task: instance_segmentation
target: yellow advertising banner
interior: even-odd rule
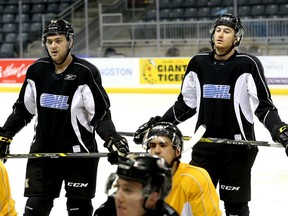
[[[140,84],[181,84],[188,64],[190,59],[191,58],[141,58],[140,61]]]

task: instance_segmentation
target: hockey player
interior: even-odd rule
[[[17,214],[16,210],[15,209],[15,202],[12,198],[11,195],[10,184],[8,174],[6,169],[1,159],[0,161],[0,192],[1,190],[0,197],[0,215],[3,216],[16,216]],[[1,145],[0,147],[0,152],[2,152],[2,150],[6,151],[6,149],[1,149]]]
[[[66,20],[52,20],[43,30],[42,40],[49,57],[44,57],[37,60],[29,67],[18,98],[13,107],[13,111],[7,119],[0,131],[0,135],[7,138],[0,141],[0,146],[8,148],[13,137],[35,116],[35,134],[30,149],[31,153],[71,152],[75,153],[86,152],[98,152],[95,136],[95,130],[105,142],[104,146],[112,152],[118,152],[120,157],[126,155],[129,151],[126,139],[117,134],[111,118],[109,98],[102,85],[100,73],[96,67],[90,63],[71,54],[71,49],[74,43],[74,30]],[[63,180],[65,185],[68,216],[90,216],[94,213],[91,200],[95,196],[97,166],[99,159],[86,159],[28,159],[27,164],[25,189],[24,196],[28,197],[25,208],[24,216],[48,216],[53,206],[54,198],[59,196]]]
[[[244,32],[244,28],[239,18],[230,14],[224,14],[216,20],[210,31],[212,51],[195,55],[188,64],[181,87],[181,91],[174,105],[162,116],[153,117],[139,128],[134,135],[134,142],[141,144],[143,137],[149,128],[159,121],[173,122],[178,124],[197,114],[196,130],[202,124],[206,125],[205,137],[225,138],[239,140],[255,140],[253,114],[254,113],[271,134],[273,140],[283,144],[288,156],[288,131],[287,124],[282,122],[274,105],[264,76],[263,67],[258,58],[252,55],[240,53],[235,49],[241,42]],[[208,172],[216,188],[219,183],[220,199],[224,201],[224,205],[227,216],[249,216],[249,210],[248,203],[251,198],[251,170],[258,151],[257,146],[241,146],[199,142],[193,147],[191,164],[205,168]]]
[[[103,204],[100,208],[95,211],[94,216],[173,216],[178,216],[177,212],[170,206],[164,202],[164,199],[170,191],[172,182],[172,175],[171,170],[163,158],[157,156],[153,156],[149,154],[141,154],[133,158],[129,158],[125,161],[120,162],[116,171],[116,175],[112,175],[113,178],[109,178],[107,182],[107,191],[112,191],[113,195],[109,196],[107,202]]]
[[[164,158],[172,170],[173,177],[172,182],[172,187],[171,191],[166,198],[165,201],[177,211],[179,215],[184,216],[220,216],[222,213],[220,209],[219,202],[220,202],[219,197],[208,173],[205,169],[187,164],[180,161],[183,147],[183,137],[181,131],[174,124],[167,122],[158,122],[151,128],[145,137],[144,144],[152,155],[157,155]]]

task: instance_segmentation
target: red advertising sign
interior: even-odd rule
[[[24,81],[27,69],[35,60],[36,59],[0,59],[0,84],[3,83],[23,83],[23,81]]]

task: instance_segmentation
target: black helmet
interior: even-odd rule
[[[170,191],[172,184],[172,172],[168,165],[163,158],[155,155],[145,154],[144,153],[137,156],[133,159],[128,157],[127,160],[121,161],[118,166],[116,173],[119,178],[130,180],[142,183],[144,185],[143,192],[143,196],[146,197],[150,195],[153,191],[159,192],[162,199],[166,197]]]
[[[214,23],[212,28],[210,30],[211,38],[211,42],[212,46],[214,44],[213,39],[216,27],[220,25],[224,25],[232,28],[235,30],[235,34],[237,38],[237,42],[236,42],[235,46],[239,46],[244,34],[244,27],[239,17],[235,16],[234,16],[231,14],[223,14],[222,16],[216,19]]]
[[[72,48],[72,45],[74,41],[74,31],[69,22],[65,20],[61,19],[59,20],[51,20],[49,24],[47,24],[42,33],[42,45],[45,46],[47,36],[63,34],[65,34],[68,41],[70,41]]]
[[[146,144],[147,149],[149,149],[149,144],[153,137],[157,136],[161,136],[168,137],[172,142],[173,147],[180,150],[181,153],[183,149],[183,136],[181,132],[176,125],[173,124],[169,122],[158,122],[149,130],[146,136],[146,141],[144,141],[145,146]]]

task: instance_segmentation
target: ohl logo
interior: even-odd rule
[[[205,84],[203,87],[203,97],[206,98],[224,99],[230,99],[231,95],[229,92],[230,88],[230,86],[226,85],[219,85],[209,84]]]

